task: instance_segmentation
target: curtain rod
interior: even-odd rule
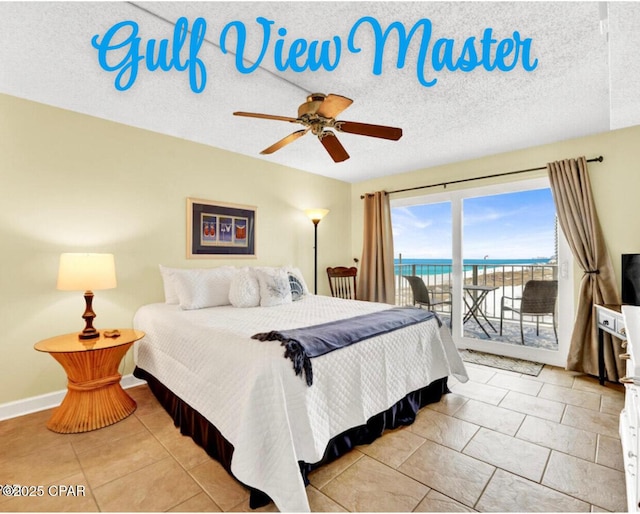
[[[539,167],[513,171],[477,177],[462,179],[434,184],[413,187],[385,192],[385,194],[391,194],[421,189],[443,186],[445,188],[449,185],[485,179],[518,174],[535,171],[546,170],[547,166]],[[602,162],[604,159],[603,155],[587,160],[587,162]],[[364,199],[366,195],[361,195],[360,199]]]

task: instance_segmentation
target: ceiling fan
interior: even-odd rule
[[[339,121],[334,118],[351,105],[353,100],[339,95],[331,94],[313,93],[307,97],[307,101],[299,106],[297,118],[246,112],[234,112],[233,115],[283,121],[305,125],[305,129],[294,132],[260,152],[262,154],[270,154],[291,143],[310,131],[317,137],[335,162],[341,162],[349,158],[349,155],[332,130],[397,141],[402,137],[402,129],[393,127],[346,121]]]

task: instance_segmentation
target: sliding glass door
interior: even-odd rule
[[[506,184],[392,200],[392,212],[398,283],[398,304],[410,304],[414,298],[401,275],[409,273],[421,277],[433,297],[434,309],[450,322],[454,339],[460,348],[474,349],[563,366],[566,360],[573,316],[572,260],[563,236],[557,225],[552,195],[546,178]],[[419,267],[428,265],[427,259],[440,259],[431,269]],[[413,224],[414,237],[408,237],[409,221]],[[532,301],[539,307],[532,308]]]
[[[452,301],[452,237],[451,201],[437,202],[425,203],[394,208],[392,214],[394,241],[394,246],[397,250],[395,259],[397,303],[403,305],[418,303],[427,303],[434,308],[447,324],[450,324]]]

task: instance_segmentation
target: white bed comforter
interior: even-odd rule
[[[389,408],[407,394],[451,374],[463,381],[468,380],[465,368],[446,328],[439,329],[435,319],[373,338],[313,359],[314,384],[308,388],[302,376],[296,376],[290,360],[283,357],[284,349],[279,342],[262,342],[250,339],[254,333],[303,327],[390,308],[390,305],[309,295],[294,303],[274,307],[238,308],[230,306],[184,311],[177,305],[153,304],[141,307],[134,317],[134,327],[147,334],[135,347],[134,356],[136,365],[152,374],[179,397],[207,418],[235,448],[230,469],[239,480],[266,493],[281,511],[308,511],[309,507],[298,461],[314,463],[320,460],[330,439],[350,428],[363,424],[372,416]]]

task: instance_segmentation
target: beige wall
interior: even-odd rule
[[[363,224],[360,194],[381,190],[394,190],[467,178],[502,173],[509,171],[545,166],[547,162],[581,156],[589,158],[604,156],[603,163],[589,163],[589,169],[596,207],[616,273],[618,286],[620,282],[621,253],[640,253],[640,125],[629,128],[605,133],[457,163],[390,176],[355,184],[352,189],[352,234],[361,234]],[[508,180],[514,180],[544,176],[546,172],[533,172],[501,179],[490,179],[449,186],[448,190],[481,186]],[[392,198],[442,192],[443,187],[438,187],[393,195]],[[361,251],[362,241],[355,236],[352,242],[352,253],[357,254]],[[576,289],[581,275],[577,271],[574,283]]]
[[[621,253],[640,253],[640,216],[635,212],[640,204],[640,126],[632,128],[354,184],[328,179],[244,156],[0,94],[0,307],[2,358],[0,362],[0,404],[63,389],[66,382],[63,370],[50,356],[33,351],[33,344],[43,338],[82,329],[83,294],[55,290],[59,254],[66,251],[114,252],[119,283],[117,289],[95,292],[96,327],[130,326],[134,311],[143,304],[162,300],[162,286],[157,267],[159,263],[179,267],[291,263],[300,266],[311,288],[313,281],[313,227],[301,210],[310,207],[325,207],[332,210],[319,226],[319,293],[329,294],[323,269],[329,265],[349,264],[361,254],[362,212],[361,193],[384,189],[395,189],[532,167],[567,157],[604,155],[605,162],[589,165],[596,204],[619,281]],[[185,256],[186,197],[195,197],[257,206],[257,259],[187,260]],[[128,374],[134,365],[130,353],[120,371]],[[480,181],[469,185],[486,185],[493,181]]]
[[[319,226],[319,294],[329,294],[324,267],[351,261],[350,185],[244,156],[0,94],[0,300],[0,347],[3,353],[0,362],[0,404],[66,388],[66,376],[51,356],[34,351],[33,344],[41,339],[82,329],[83,293],[57,291],[55,287],[59,254],[73,250],[115,253],[118,288],[95,293],[96,328],[131,326],[134,310],[142,304],[164,300],[158,263],[178,267],[205,267],[221,265],[290,264],[299,266],[313,289],[313,225],[302,212],[304,208],[323,207],[331,211]],[[257,206],[257,259],[186,260],[186,197],[192,197]],[[131,353],[120,371],[130,373],[133,366]]]

